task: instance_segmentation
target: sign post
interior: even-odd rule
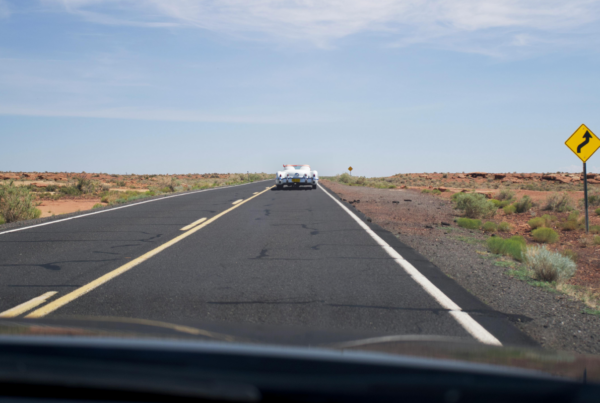
[[[588,193],[587,190],[587,169],[586,162],[600,147],[600,139],[586,126],[583,123],[567,140],[564,144],[582,160],[583,164],[584,190],[585,222],[586,220],[586,233],[589,233]]]
[[[352,171],[353,169],[351,166],[347,169],[350,171],[350,175],[352,175]]]

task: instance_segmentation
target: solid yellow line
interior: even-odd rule
[[[233,202],[232,204],[235,205],[243,201],[243,199],[239,199],[239,200]]]
[[[43,303],[48,299],[58,293],[55,291],[51,291],[32,299],[15,307],[0,313],[0,318],[9,318],[17,316],[25,312],[30,310]]]
[[[26,318],[37,318],[45,316],[54,311],[91,291],[118,276],[128,271],[134,267],[147,260],[173,245],[203,228],[229,212],[249,201],[259,196],[271,188],[268,188],[256,195],[249,198],[230,208],[171,240],[149,252],[108,273],[89,283],[54,301],[30,313]]]
[[[204,217],[182,228],[181,227],[181,231],[186,231],[201,223],[207,219],[208,218]]]

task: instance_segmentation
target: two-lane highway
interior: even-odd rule
[[[0,234],[0,311],[12,316],[45,317],[123,317],[192,324],[206,323],[260,325],[350,332],[367,336],[443,336],[477,340],[492,344],[526,342],[525,338],[500,315],[486,307],[443,275],[428,262],[375,226],[365,223],[326,190],[275,190],[270,181],[165,198],[61,222]]]

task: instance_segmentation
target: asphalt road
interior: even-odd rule
[[[272,180],[162,199],[8,233],[0,233],[0,312],[4,312],[49,292],[57,292],[37,307],[22,312],[18,318],[42,310],[41,318],[98,317],[136,318],[197,326],[226,334],[239,324],[248,327],[248,333],[277,334],[281,340],[304,341],[321,331],[338,335],[338,340],[384,336],[419,337],[441,336],[475,340],[477,335],[456,318],[466,317],[502,344],[532,344],[503,315],[490,309],[444,275],[433,265],[385,231],[360,216],[356,219],[322,189],[288,190],[265,189],[273,185]],[[412,265],[424,279],[463,311],[454,313],[402,267],[389,253],[398,253]],[[162,246],[168,247],[95,288],[85,289],[92,283]],[[205,217],[210,221],[194,231],[181,231],[183,227]],[[364,228],[370,229],[394,251],[389,252]],[[67,302],[44,314],[43,309],[58,301]]]

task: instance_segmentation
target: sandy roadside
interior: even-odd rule
[[[80,211],[91,210],[94,205],[100,203],[100,198],[95,199],[75,200],[56,200],[52,201],[48,200],[43,200],[41,204],[37,208],[42,211],[41,217],[48,217],[54,215],[65,214]]]

